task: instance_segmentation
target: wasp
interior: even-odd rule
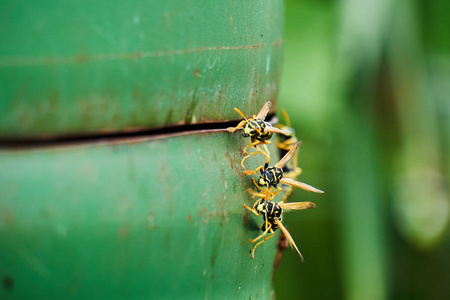
[[[279,124],[276,126],[287,134],[279,134],[279,138],[277,138],[276,142],[279,149],[280,157],[282,157],[286,155],[288,151],[292,149],[292,148],[298,141],[296,137],[294,129],[291,126],[290,119],[285,110],[280,111],[285,119],[286,125],[281,125]],[[292,159],[283,167],[283,171],[286,175],[289,173],[288,177],[293,178],[301,174],[301,169],[297,165],[297,159],[298,153],[296,152],[292,155]]]
[[[277,127],[286,133],[287,135],[279,134],[276,141],[279,152],[280,157],[283,157],[298,141],[296,137],[295,132],[291,125],[289,117],[286,111],[282,110],[281,112],[284,118],[286,125],[277,124]],[[291,178],[295,180],[301,174],[302,170],[297,165],[297,159],[298,153],[296,151],[291,160],[283,167],[284,176]],[[287,199],[293,191],[293,186],[285,184],[283,184],[283,201],[286,201]]]
[[[247,119],[243,113],[239,109],[235,108],[233,109],[237,112],[244,118],[236,127],[230,127],[226,129],[230,132],[234,132],[239,129],[243,129],[243,137],[251,137],[251,143],[243,149],[243,153],[247,155],[247,148],[254,147],[257,151],[246,156],[242,159],[241,164],[242,168],[245,169],[244,165],[244,161],[251,156],[255,155],[259,153],[263,154],[266,158],[267,164],[270,160],[270,153],[265,145],[270,143],[269,139],[272,137],[273,133],[286,134],[285,132],[278,128],[274,127],[269,123],[265,121],[268,112],[271,106],[271,102],[267,101],[257,115]],[[263,150],[257,146],[262,144]]]
[[[260,177],[257,183],[253,177],[253,181],[257,187],[262,191],[265,186],[270,193],[275,187],[278,191],[273,193],[273,195],[278,194],[282,190],[277,185],[280,183],[285,184],[303,189],[309,191],[319,193],[325,193],[321,190],[304,183],[296,181],[293,179],[284,177],[283,167],[295,153],[302,142],[296,142],[292,147],[284,156],[279,162],[272,167],[268,167],[267,161],[264,166],[259,167],[253,171],[245,170],[243,174],[250,175],[257,173],[260,170]]]
[[[272,237],[277,229],[280,228],[287,240],[290,246],[296,250],[300,256],[301,260],[304,261],[303,257],[290,234],[282,223],[282,215],[283,211],[298,210],[313,208],[317,205],[311,202],[295,202],[291,203],[277,202],[272,202],[273,194],[270,195],[268,200],[261,192],[260,194],[261,198],[251,208],[244,204],[244,207],[253,213],[258,216],[263,215],[264,221],[260,229],[264,232],[261,235],[254,239],[250,239],[251,242],[256,244],[250,252],[251,254],[251,258],[254,258],[254,253],[257,247]],[[261,239],[262,241],[256,242]]]

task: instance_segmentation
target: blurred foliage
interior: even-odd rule
[[[285,52],[280,94],[279,109],[285,108],[289,113],[298,137],[303,143],[299,151],[299,165],[303,170],[300,180],[324,190],[324,196],[296,190],[290,201],[315,201],[317,209],[296,214],[287,214],[284,221],[307,261],[303,265],[293,251],[286,251],[275,277],[276,299],[439,299],[450,294],[450,258],[447,254],[450,249],[449,227],[450,139],[450,53],[450,2],[446,0],[425,1],[357,0],[338,1],[286,0]]]

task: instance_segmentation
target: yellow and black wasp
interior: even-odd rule
[[[277,185],[280,183],[289,185],[303,189],[309,191],[319,193],[325,193],[321,190],[304,183],[296,181],[293,179],[284,177],[283,167],[295,153],[302,142],[296,142],[293,146],[279,162],[272,167],[268,167],[268,162],[263,166],[259,167],[253,171],[247,170],[243,171],[247,175],[251,175],[256,173],[260,170],[260,177],[257,182],[253,179],[256,186],[261,190],[265,187],[271,194],[274,187],[279,191],[273,193],[273,196],[277,194],[282,191]]]
[[[276,140],[279,151],[280,157],[284,157],[287,153],[298,141],[294,130],[291,126],[290,119],[285,110],[280,111],[285,119],[286,125],[277,124],[277,128],[285,132],[285,134],[279,134],[277,140]],[[283,172],[289,177],[294,179],[301,174],[301,169],[297,165],[297,160],[298,152],[296,152],[292,155],[292,159],[283,167]]]
[[[281,129],[283,131],[287,134],[278,134],[276,141],[279,149],[279,153],[280,157],[284,157],[287,153],[298,141],[294,130],[291,126],[290,120],[288,115],[286,111],[282,110],[281,112],[284,118],[286,125],[277,124],[277,128]],[[300,175],[302,171],[297,165],[297,161],[298,152],[295,152],[289,162],[285,164],[282,169],[283,169],[284,176],[295,180]],[[286,201],[287,199],[293,191],[293,186],[287,184],[283,184],[283,201]]]
[[[241,164],[242,168],[245,169],[244,165],[244,161],[251,156],[256,155],[258,152],[266,156],[266,163],[270,162],[270,153],[265,145],[270,143],[269,139],[272,137],[273,133],[287,134],[280,129],[273,126],[269,123],[264,121],[271,106],[271,102],[268,100],[257,115],[247,119],[243,113],[238,109],[234,108],[244,119],[235,127],[229,127],[227,130],[230,132],[234,132],[239,129],[243,129],[243,137],[251,137],[251,143],[243,149],[243,153],[247,155],[247,148],[254,147],[257,151],[246,156],[242,159]],[[263,151],[257,146],[262,145],[264,149]]]
[[[254,243],[261,239],[251,250],[251,258],[254,258],[254,253],[257,246],[263,243],[273,236],[275,232],[279,227],[284,234],[290,246],[294,248],[298,253],[302,261],[304,261],[303,257],[290,234],[282,223],[282,215],[283,211],[296,210],[302,210],[316,207],[315,204],[311,202],[296,202],[291,203],[277,202],[272,202],[273,194],[271,194],[267,200],[267,195],[259,192],[260,199],[256,201],[252,208],[251,208],[244,204],[244,207],[253,213],[258,216],[262,214],[264,218],[264,222],[260,229],[264,232],[261,235],[254,239],[249,240]]]

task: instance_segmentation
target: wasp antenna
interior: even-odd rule
[[[291,125],[289,117],[287,114],[286,110],[282,109],[281,112],[283,116],[287,126],[290,127],[291,127]]]
[[[237,108],[235,108],[233,109],[237,112],[247,121],[247,119],[243,113]]]

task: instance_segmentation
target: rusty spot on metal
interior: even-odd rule
[[[0,57],[0,67],[44,66],[53,65],[61,65],[82,64],[86,63],[108,61],[127,60],[151,58],[157,58],[161,56],[167,56],[182,55],[199,52],[220,51],[245,50],[259,49],[260,48],[266,47],[270,44],[264,43],[258,44],[235,46],[224,46],[200,47],[187,49],[158,51],[152,52],[118,53],[112,54],[81,54],[73,56],[52,56],[48,57],[44,56],[36,57]],[[277,47],[282,44],[282,40],[279,40],[272,43],[272,46]]]
[[[200,75],[199,70],[200,69],[197,69],[193,71],[192,75],[197,76],[195,77],[200,77],[200,78],[204,76]]]
[[[89,57],[88,56],[84,54],[81,54],[77,56],[76,62],[79,63],[84,63],[88,61],[89,59]]]
[[[277,48],[283,44],[283,39],[281,39],[277,41],[273,43],[272,42],[272,46],[276,47]]]
[[[207,209],[205,206],[198,214],[199,217],[204,214],[206,213]]]
[[[237,163],[234,163],[234,162],[230,155],[228,151],[226,153],[225,151],[225,156],[229,159],[230,163],[230,166],[234,168],[236,172],[241,179],[242,182],[244,182],[244,178],[243,173],[239,168]]]
[[[135,53],[130,56],[131,58],[135,58],[140,59],[142,57],[142,53],[140,52],[136,52],[138,53]]]
[[[119,237],[125,237],[128,233],[128,229],[125,227],[123,227],[119,229],[118,233]]]
[[[227,158],[228,158],[230,162],[230,166],[233,166],[234,165],[233,160],[230,155],[228,151],[226,153],[225,151],[225,156],[227,156]]]

